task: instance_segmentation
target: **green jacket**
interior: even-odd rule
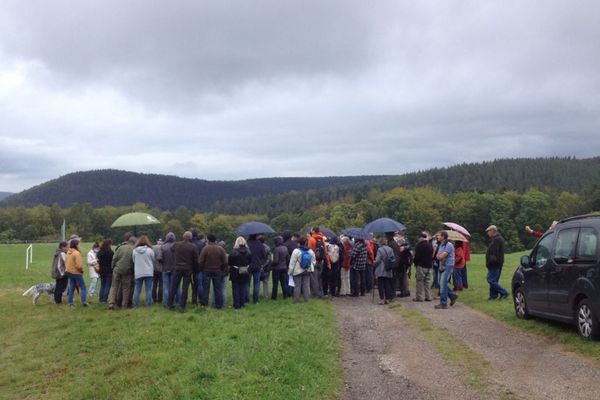
[[[121,275],[132,275],[134,272],[133,254],[134,246],[133,244],[123,244],[117,248],[115,252],[113,257],[112,264],[113,272],[116,272]]]

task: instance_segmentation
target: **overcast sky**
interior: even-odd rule
[[[600,155],[600,1],[324,1],[195,1],[92,1],[0,1],[0,191],[19,191],[71,172],[107,168],[201,178],[233,180],[256,177],[396,174],[435,167],[507,157],[574,156],[583,158]]]

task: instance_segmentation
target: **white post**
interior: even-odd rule
[[[28,267],[30,263],[32,263],[33,246],[31,243],[26,250],[26,270],[28,270]]]

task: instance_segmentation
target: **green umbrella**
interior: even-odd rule
[[[111,226],[111,228],[122,227],[127,227],[131,226],[135,228],[135,227],[139,226],[160,224],[161,223],[158,219],[148,213],[134,212],[132,213],[125,214],[116,219]]]

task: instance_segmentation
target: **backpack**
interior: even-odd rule
[[[319,238],[320,239],[316,239],[315,257],[317,262],[320,263],[324,261],[325,259],[326,253],[323,240]]]
[[[339,246],[334,244],[328,244],[328,252],[329,258],[331,263],[335,263],[338,262],[340,254],[339,251]]]
[[[384,269],[385,271],[389,271],[394,269],[396,260],[392,251],[388,251],[384,249],[385,256],[383,260],[384,264]]]
[[[301,253],[299,260],[300,267],[303,269],[308,269],[311,267],[312,261],[312,257],[309,251],[304,249],[300,249]]]

